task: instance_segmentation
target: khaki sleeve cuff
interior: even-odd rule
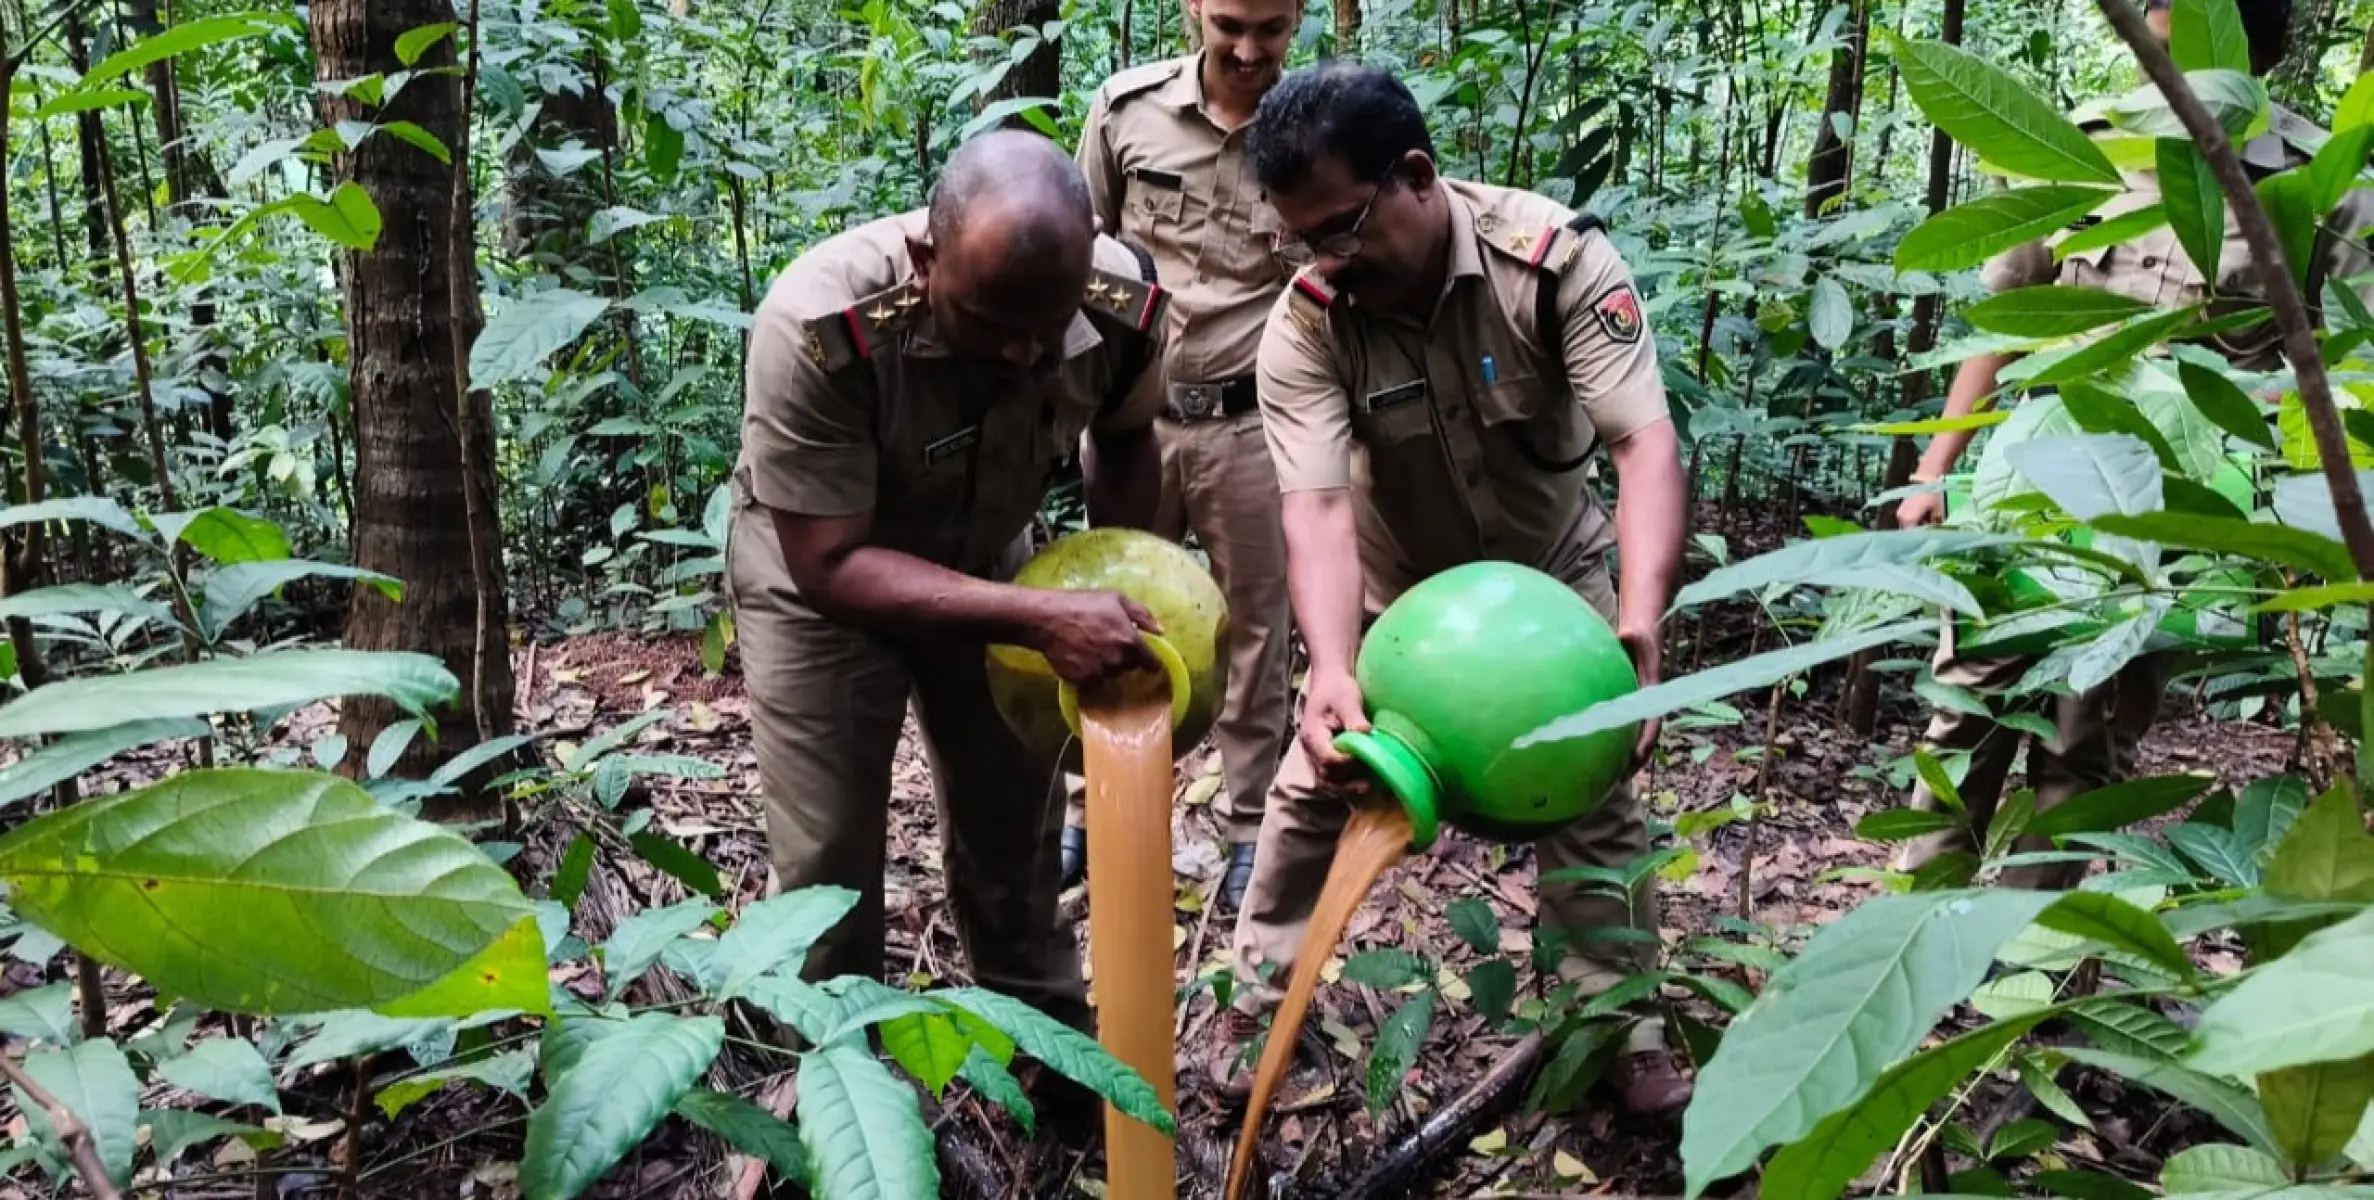
[[[1289,288],[1276,300],[1262,338],[1257,371],[1264,432],[1282,493],[1350,488],[1352,441],[1348,393],[1335,369],[1324,314]]]
[[[798,515],[822,517],[850,516],[872,511],[876,506],[876,458],[871,447],[788,447],[762,436],[751,436],[746,429],[745,448],[753,497],[765,507]]]

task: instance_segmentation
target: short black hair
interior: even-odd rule
[[[1374,180],[1414,149],[1433,155],[1432,139],[1414,96],[1393,74],[1376,67],[1337,60],[1284,76],[1262,99],[1246,138],[1246,152],[1264,189],[1288,191],[1304,182],[1324,157],[1336,157],[1355,177]]]
[[[2293,12],[2292,0],[2239,0],[2237,6],[2248,44],[2254,73],[2267,74],[2280,62],[2287,52]]]

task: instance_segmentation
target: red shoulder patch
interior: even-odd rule
[[[1618,284],[1601,295],[1592,305],[1593,312],[1600,326],[1612,340],[1621,344],[1631,344],[1640,340],[1644,327],[1644,321],[1636,293],[1629,284]]]

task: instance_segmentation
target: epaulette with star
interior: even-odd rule
[[[906,327],[921,309],[923,297],[912,281],[872,294],[836,312],[806,321],[803,325],[805,350],[812,363],[829,373],[870,358]]]
[[[1169,302],[1169,293],[1157,284],[1098,269],[1093,271],[1082,305],[1084,309],[1117,317],[1139,333],[1146,333],[1155,328]]]
[[[1484,212],[1475,216],[1475,229],[1485,243],[1500,252],[1523,262],[1530,268],[1546,270],[1562,276],[1580,254],[1582,231],[1571,224],[1550,223],[1538,227],[1505,221],[1494,213]]]

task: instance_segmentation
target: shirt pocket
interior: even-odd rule
[[[1128,184],[1128,197],[1123,216],[1124,231],[1128,237],[1148,247],[1175,245],[1179,240],[1186,207],[1185,177],[1181,172],[1142,166],[1132,171]]]

